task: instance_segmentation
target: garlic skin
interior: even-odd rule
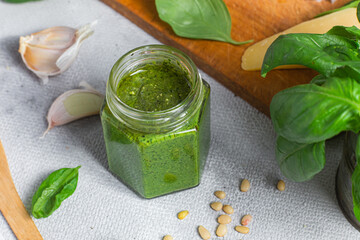
[[[19,44],[19,52],[27,68],[33,72],[46,84],[49,76],[53,76],[61,73],[67,70],[75,59],[78,54],[81,45],[84,40],[93,34],[96,21],[83,26],[78,29],[67,27],[52,27],[24,37],[20,37]]]
[[[47,118],[48,124],[48,129],[44,132],[43,137],[54,127],[66,124],[84,117],[86,117],[99,114],[104,99],[104,95],[97,91],[85,82],[81,82],[80,85],[86,89],[76,89],[70,90],[60,95],[52,104],[48,112]]]

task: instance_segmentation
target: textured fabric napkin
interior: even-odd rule
[[[205,74],[202,76],[210,83],[212,90],[211,102],[212,132],[211,147],[201,184],[196,188],[149,200],[140,198],[120,182],[108,170],[101,125],[99,117],[88,118],[51,130],[44,139],[39,138],[47,126],[45,116],[53,100],[63,92],[77,87],[80,81],[85,80],[103,93],[110,69],[117,59],[126,52],[139,46],[158,42],[107,6],[96,0],[69,0],[65,1],[46,0],[23,4],[7,4],[0,1],[0,136],[6,151],[11,171],[17,190],[26,207],[30,211],[32,196],[43,179],[56,169],[81,165],[78,187],[73,196],[67,199],[53,215],[46,219],[34,220],[44,238],[48,240],[108,240],[123,239],[156,240],[169,233],[177,240],[200,239],[196,230],[198,225],[204,225],[215,237],[216,219],[218,214],[209,207],[210,202],[215,200],[214,190],[223,190],[228,194],[223,203],[232,205],[235,210],[226,237],[218,239],[232,240],[237,239],[251,240],[286,239],[298,240],[309,239],[360,239],[360,234],[347,222],[338,206],[334,188],[335,176],[342,149],[341,136],[327,143],[327,162],[324,170],[310,181],[303,183],[286,182],[286,192],[276,191],[276,181],[282,177],[274,157],[275,136],[270,119],[262,114]],[[95,34],[85,41],[75,62],[68,71],[59,76],[50,78],[49,84],[41,85],[35,76],[25,68],[17,52],[19,36],[29,34],[49,27],[61,25],[78,26],[95,20],[99,20]],[[254,217],[249,235],[243,236],[235,231],[234,226],[239,225],[241,216],[249,213]],[[9,240],[15,239],[4,218],[0,215],[0,239]],[[251,181],[251,190],[246,193],[239,192],[239,183],[244,177]],[[180,210],[189,210],[190,214],[182,222],[175,217]]]

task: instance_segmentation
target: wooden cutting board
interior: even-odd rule
[[[259,71],[248,72],[241,69],[241,58],[244,51],[249,45],[237,46],[226,43],[213,41],[188,39],[176,36],[169,25],[161,20],[158,16],[155,5],[155,0],[102,0],[150,34],[165,44],[173,46],[183,51],[191,57],[197,65],[201,69],[262,112],[269,115],[269,107],[272,97],[281,90],[295,85],[309,82],[317,73],[309,69],[293,70],[275,70],[269,73],[266,78],[262,78]],[[224,0],[229,10],[232,20],[232,36],[234,40],[241,41],[252,39],[256,42],[306,20],[310,19],[321,12],[340,7],[351,0],[338,0],[333,4],[328,0],[319,1],[313,0]]]

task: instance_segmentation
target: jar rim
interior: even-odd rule
[[[191,59],[186,54],[179,50],[175,48],[170,46],[157,44],[151,45],[146,45],[138,47],[129,51],[119,58],[114,65],[111,70],[109,78],[113,78],[119,66],[125,59],[133,54],[138,53],[144,50],[149,50],[153,51],[160,50],[164,50],[168,51],[169,49],[173,52],[178,54],[185,59],[186,59],[189,64],[192,68],[191,72],[193,76],[189,76],[195,78],[198,73],[197,68]],[[187,96],[180,102],[174,106],[170,108],[158,111],[146,111],[138,109],[131,107],[123,102],[116,94],[116,88],[117,88],[116,84],[110,84],[111,90],[115,93],[114,96],[118,102],[122,104],[126,109],[135,113],[142,114],[147,114],[158,115],[170,113],[176,111],[180,106],[189,101],[189,98],[191,98],[191,94],[195,91],[196,87],[196,82],[195,84],[191,84],[191,88]]]
[[[169,126],[178,124],[180,122],[179,117],[185,118],[186,116],[182,114],[187,111],[193,104],[198,102],[199,92],[202,92],[202,86],[201,77],[195,64],[186,54],[176,48],[165,45],[154,44],[156,45],[147,45],[138,47],[129,51],[119,58],[112,68],[107,86],[106,96],[106,100],[111,111],[118,119],[124,121],[124,118],[132,119],[147,125],[165,125]],[[152,55],[153,53],[160,54],[172,58],[181,63],[181,66],[188,75],[190,81],[192,81],[190,85],[190,91],[184,99],[176,105],[170,108],[159,111],[147,111],[141,110],[131,107],[123,102],[116,93],[119,81],[121,80],[121,74],[126,75],[122,72],[128,73],[126,68],[127,66],[130,70],[132,65],[138,64],[147,57]],[[135,60],[136,57],[144,57],[137,60]],[[171,123],[170,119],[174,120],[176,118],[175,122]],[[125,64],[131,64],[128,66]]]

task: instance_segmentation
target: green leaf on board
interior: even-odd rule
[[[306,181],[311,179],[312,177],[323,169],[325,164],[325,141],[310,144],[302,143],[292,142],[280,136],[278,136],[276,144],[276,158],[282,172],[284,176],[291,180],[298,182]]]
[[[306,66],[315,70],[326,77],[335,76],[352,76],[360,79],[360,66],[359,43],[346,37],[349,35],[354,36],[359,33],[352,28],[346,29],[346,36],[337,35],[341,30],[337,28],[334,30],[330,30],[328,34],[289,34],[278,37],[271,45],[267,51],[263,63],[261,73],[264,78],[270,70],[281,65],[288,65],[297,64]]]
[[[237,45],[246,44],[252,42],[252,40],[241,42],[236,41],[231,38],[231,18],[228,10],[223,0],[167,0],[155,0],[156,6],[160,18],[169,24],[177,35],[182,37],[198,39],[205,39],[222,41]]]
[[[32,201],[32,213],[35,218],[45,218],[51,215],[56,209],[60,207],[61,203],[67,198],[73,194],[76,189],[78,180],[78,169],[81,167],[79,166],[75,168],[63,168],[53,172],[42,182],[37,191],[34,195]]]

